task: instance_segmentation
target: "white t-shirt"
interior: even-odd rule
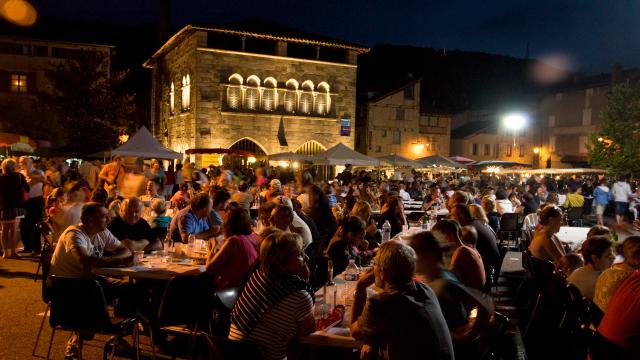
[[[614,183],[612,187],[611,192],[613,196],[614,201],[619,202],[629,202],[629,196],[632,195],[632,194],[629,183],[623,182],[617,181],[619,182]]]
[[[87,254],[98,257],[103,257],[104,251],[114,251],[121,245],[120,241],[107,229],[94,235],[90,238],[86,232],[83,225],[74,225],[67,228],[60,237],[52,258],[51,265],[50,274],[53,275],[69,277],[91,277],[90,269],[84,268],[78,260],[72,255],[72,250],[81,248],[85,249]]]
[[[594,296],[596,282],[602,271],[592,269],[591,267],[584,266],[577,269],[571,274],[567,280],[570,283],[576,286],[580,291],[583,296],[589,300],[592,300]]]
[[[29,199],[43,196],[43,182],[40,182],[30,185],[29,195]],[[21,170],[21,172],[25,177],[29,177],[31,175],[38,175],[44,178],[45,176],[44,172],[34,167],[32,167],[28,172],[24,170]]]
[[[506,199],[502,199],[504,200],[496,200],[496,205],[498,213],[501,215],[505,213],[512,213],[514,212],[513,205],[510,200]]]
[[[402,199],[404,201],[410,201],[412,200],[410,194],[406,191],[403,189],[399,191],[399,195]]]

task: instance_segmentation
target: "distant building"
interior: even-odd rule
[[[112,46],[58,41],[36,39],[19,37],[0,36],[0,99],[6,107],[8,103],[15,105],[28,106],[37,99],[38,94],[42,92],[49,93],[54,89],[46,76],[45,71],[54,69],[54,66],[71,60],[81,60],[86,53],[99,53],[104,55],[107,77],[109,73]],[[11,131],[11,121],[36,121],[40,119],[4,119],[0,123],[0,131]]]
[[[152,70],[151,118],[154,135],[170,148],[181,153],[188,149],[221,148],[248,151],[258,156],[288,151],[315,154],[341,142],[353,149],[355,111],[357,55],[369,50],[363,47],[334,40],[257,20],[221,26],[186,26],[165,43],[144,65]],[[213,159],[198,155],[191,159],[202,166]]]
[[[575,79],[573,83],[544,97],[540,103],[539,110],[539,115],[541,123],[542,143],[540,158],[543,166],[549,158],[552,167],[557,168],[583,167],[588,164],[588,153],[586,145],[591,134],[598,131],[598,127],[601,123],[600,113],[606,108],[612,84],[627,81],[637,81],[640,77],[640,70],[636,69],[622,70],[617,64],[611,73],[603,74]]]
[[[532,164],[535,156],[534,151],[535,146],[533,132],[531,123],[527,128],[517,131],[514,139],[514,131],[502,127],[501,114],[491,111],[467,111],[453,116],[453,122],[455,127],[451,132],[451,154],[466,157],[477,161],[494,160],[506,161],[527,164]]]
[[[422,78],[411,81],[400,87],[365,100],[359,105],[359,109],[357,122],[356,149],[370,156],[377,157],[394,154],[414,159],[437,154],[449,157],[450,137],[450,115],[427,110],[421,100]]]

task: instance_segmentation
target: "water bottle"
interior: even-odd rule
[[[430,220],[429,215],[426,214],[422,216],[420,220],[422,230],[430,230],[429,225],[430,225],[429,222]]]
[[[173,247],[173,242],[169,233],[168,233],[163,242],[163,256],[169,256],[171,248]]]
[[[391,226],[388,220],[386,220],[383,225],[382,228],[382,241],[383,243],[390,240],[391,236]]]
[[[432,212],[429,219],[429,230],[433,228],[437,222],[437,216],[435,211],[432,211]]]
[[[355,263],[355,259],[350,259],[344,273],[345,287],[343,294],[343,297],[345,308],[352,306],[353,302],[353,299],[356,287],[356,284],[359,279],[359,270]]]
[[[333,280],[333,261],[329,259],[327,264],[328,272],[327,281],[324,287],[323,292],[324,298],[324,302],[329,305],[332,310],[337,304],[337,290],[336,285]]]

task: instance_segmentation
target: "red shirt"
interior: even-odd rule
[[[456,249],[452,256],[450,267],[450,271],[454,273],[459,280],[466,286],[480,290],[483,288],[486,278],[482,257],[476,249],[469,246],[462,245]]]
[[[623,281],[613,295],[603,318],[597,330],[605,337],[628,351],[640,351],[640,270],[636,270]]]

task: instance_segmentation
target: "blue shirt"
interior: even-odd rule
[[[611,199],[611,192],[609,191],[605,191],[602,187],[598,186],[594,191],[593,196],[594,194],[594,201],[595,205],[607,205]]]
[[[169,232],[173,241],[182,242],[182,234],[195,234],[205,232],[209,230],[209,226],[207,222],[207,217],[198,219],[192,211],[189,205],[178,212],[173,218],[170,225]]]

